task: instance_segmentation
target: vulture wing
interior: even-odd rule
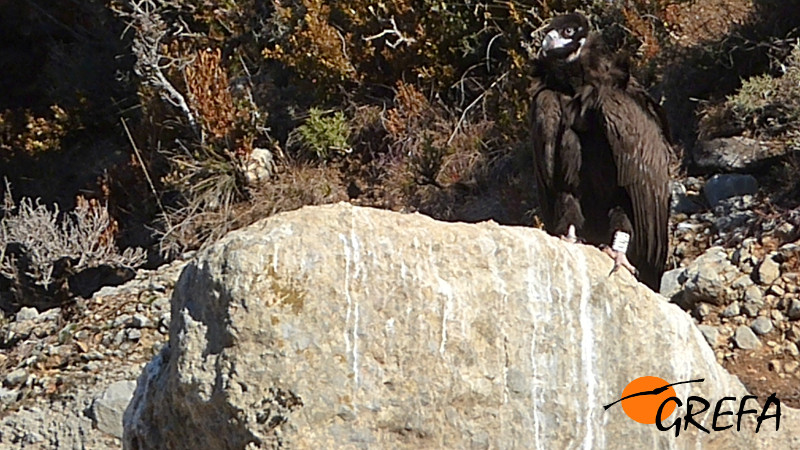
[[[539,201],[543,220],[548,231],[555,234],[563,234],[567,231],[559,229],[560,216],[564,215],[563,193],[574,193],[578,189],[581,163],[580,145],[577,137],[571,127],[570,116],[566,110],[571,97],[559,91],[546,87],[542,81],[537,79],[533,84],[531,93],[533,97],[530,112],[531,133]]]
[[[633,211],[632,224],[634,228],[633,247],[629,253],[633,264],[640,270],[642,281],[651,286],[658,286],[665,264],[668,246],[669,182],[669,167],[671,148],[662,119],[657,112],[657,105],[643,92],[638,95],[632,95],[627,91],[614,87],[601,86],[588,88],[592,91],[587,95],[595,97],[587,103],[593,104],[606,136],[617,170],[617,184],[625,189],[630,198]]]

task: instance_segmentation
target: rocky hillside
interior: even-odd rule
[[[122,435],[122,416],[129,402],[142,368],[166,343],[170,317],[170,297],[185,261],[179,260],[156,271],[141,270],[134,279],[120,287],[102,289],[89,300],[78,300],[78,304],[69,310],[56,308],[40,314],[34,308],[24,308],[0,327],[0,366],[3,379],[0,388],[0,448],[95,449],[119,448]]]

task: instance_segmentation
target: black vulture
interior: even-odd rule
[[[602,247],[615,261],[614,269],[624,266],[653,290],[658,291],[668,251],[669,167],[672,153],[669,131],[664,114],[660,107],[630,74],[627,57],[609,53],[600,35],[590,32],[588,21],[584,16],[574,13],[554,17],[547,28],[540,52],[534,63],[530,124],[541,216],[546,231],[572,241],[578,240]]]

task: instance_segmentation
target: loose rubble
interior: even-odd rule
[[[679,192],[684,200],[672,198],[672,261],[676,268],[667,272],[662,279],[662,294],[691,313],[720,361],[755,392],[777,392],[782,401],[800,404],[800,392],[793,386],[800,385],[798,349],[800,342],[800,259],[800,211],[796,210],[778,214],[759,210],[760,200],[756,179],[748,175],[717,175],[707,180],[697,177],[688,177],[673,188],[673,193]]]
[[[61,448],[94,449],[121,448],[122,415],[129,402],[142,368],[161,348],[168,339],[166,326],[169,322],[171,292],[186,261],[192,255],[188,254],[183,258],[157,270],[140,270],[134,279],[121,286],[103,288],[88,300],[76,299],[75,305],[65,310],[58,308],[39,313],[35,308],[22,308],[10,322],[0,324],[0,346],[6,350],[0,355],[0,382],[0,448]]]

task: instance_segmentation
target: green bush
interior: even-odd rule
[[[701,120],[701,135],[712,136],[720,133],[720,129],[727,130],[729,134],[745,132],[753,136],[797,147],[797,137],[800,128],[800,44],[798,42],[782,65],[783,74],[779,76],[764,74],[757,75],[742,81],[742,86],[737,92],[728,96],[723,104],[706,109]]]
[[[352,150],[348,143],[351,131],[348,121],[343,112],[339,111],[328,115],[319,108],[310,108],[309,116],[304,123],[295,130],[294,137],[300,147],[310,152],[319,160],[327,160],[336,155],[349,154]]]

